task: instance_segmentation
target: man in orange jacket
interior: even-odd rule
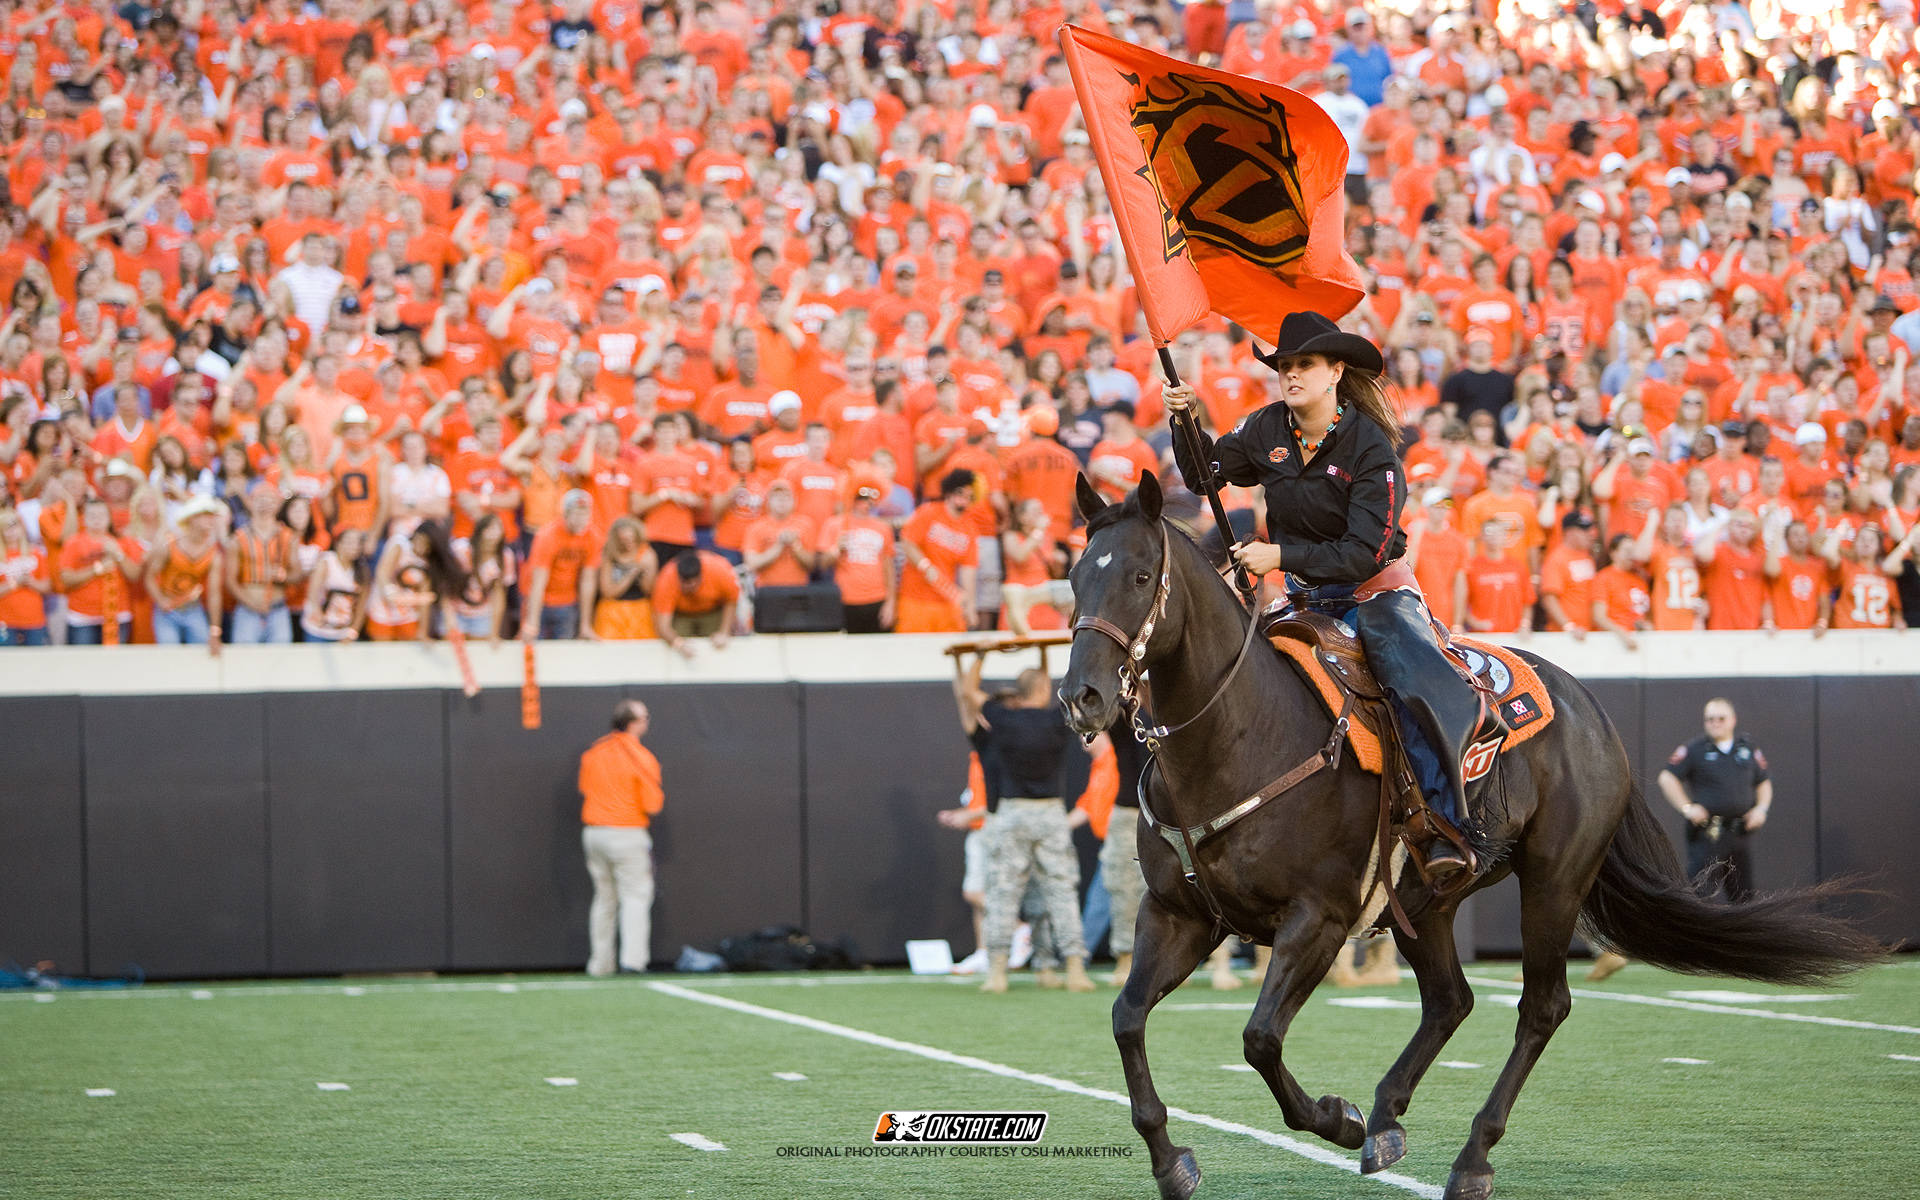
[[[625,699],[613,710],[612,732],[603,736],[582,754],[577,785],[582,794],[583,847],[595,890],[589,916],[591,953],[586,973],[595,976],[613,975],[616,968],[616,931],[618,935],[618,969],[623,972],[645,972],[649,961],[654,886],[650,818],[662,810],[664,802],[659,761],[640,741],[649,728],[650,714],[644,703]]]

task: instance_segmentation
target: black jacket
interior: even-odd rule
[[[1398,523],[1408,488],[1394,442],[1360,410],[1349,406],[1320,452],[1307,464],[1286,405],[1277,401],[1258,409],[1216,442],[1200,431],[1207,460],[1218,462],[1227,483],[1265,488],[1269,540],[1282,549],[1282,568],[1308,586],[1363,583],[1404,553],[1406,538]],[[1190,489],[1201,491],[1202,472],[1189,454],[1183,437],[1173,439],[1177,464]]]

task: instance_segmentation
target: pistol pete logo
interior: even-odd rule
[[[971,1144],[1023,1145],[1040,1143],[1048,1117],[1046,1112],[979,1112],[889,1111],[880,1113],[872,1139],[876,1143]]]

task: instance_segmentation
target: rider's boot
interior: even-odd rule
[[[1130,973],[1133,956],[1131,952],[1123,952],[1116,956],[1115,969],[1107,982],[1118,988],[1124,988]]]
[[[1085,971],[1085,959],[1083,955],[1073,955],[1066,958],[1066,970],[1065,989],[1070,992],[1090,992],[1095,990],[1095,984]]]
[[[1410,592],[1393,591],[1369,599],[1354,610],[1373,672],[1389,693],[1391,711],[1427,802],[1429,821],[1409,821],[1409,841],[1424,854],[1427,879],[1443,896],[1477,875],[1481,865],[1464,830],[1467,810],[1462,760],[1487,711],[1477,691],[1461,677],[1441,649],[1421,600]]]
[[[1005,993],[1008,989],[1008,962],[1009,956],[1006,951],[990,953],[987,977],[981,986],[981,991],[989,993]]]

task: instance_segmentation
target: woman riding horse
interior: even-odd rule
[[[1216,462],[1223,482],[1265,488],[1269,541],[1239,545],[1233,556],[1256,577],[1283,569],[1291,605],[1342,619],[1357,631],[1376,679],[1388,691],[1395,719],[1432,814],[1435,837],[1424,848],[1429,876],[1444,891],[1477,872],[1479,864],[1464,832],[1469,826],[1460,762],[1486,710],[1445,656],[1411,568],[1402,559],[1407,541],[1399,519],[1409,486],[1397,450],[1401,430],[1381,386],[1382,354],[1371,342],[1312,312],[1286,315],[1272,353],[1256,356],[1280,375],[1283,402],[1261,407],[1216,441],[1201,433],[1202,460],[1196,461],[1181,438],[1174,441],[1177,465],[1190,488],[1209,488],[1207,462]],[[1164,386],[1166,407],[1185,411],[1197,398],[1190,385]]]

